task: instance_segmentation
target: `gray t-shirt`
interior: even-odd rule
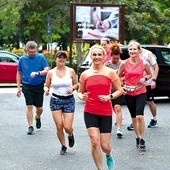
[[[110,60],[104,64],[106,66],[113,69],[116,73],[117,75],[118,71],[118,70],[120,66],[123,61],[122,60],[118,60],[120,61],[116,64],[113,64],[111,60]],[[113,93],[115,91],[113,87],[112,90]]]
[[[122,60],[118,60],[120,61],[116,64],[113,64],[111,61],[111,60],[107,62],[106,61],[105,66],[106,66],[113,69],[113,71],[114,69],[117,74],[118,72],[118,70],[120,66],[123,61]]]

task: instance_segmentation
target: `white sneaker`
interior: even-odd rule
[[[122,137],[123,135],[122,130],[121,129],[117,129],[117,135],[118,137]]]

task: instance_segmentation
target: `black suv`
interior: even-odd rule
[[[170,99],[170,48],[164,46],[156,45],[142,45],[142,49],[143,48],[150,50],[154,55],[158,64],[159,68],[159,72],[156,85],[156,89],[154,89],[154,95],[157,96],[168,96]],[[90,67],[92,63],[89,53],[89,51],[87,51],[87,52],[83,58],[82,62],[78,65],[78,69],[77,75],[78,73],[78,80],[82,72]],[[128,51],[128,47],[126,46],[122,46],[121,48],[122,50],[121,59],[124,60],[128,58],[129,56]]]

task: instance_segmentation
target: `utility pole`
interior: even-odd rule
[[[50,22],[51,15],[49,12],[47,15],[47,29],[48,43],[48,54],[50,54],[51,66],[52,69],[52,34]],[[51,43],[51,48],[50,46]]]

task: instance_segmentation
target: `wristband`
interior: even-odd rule
[[[152,79],[152,81],[156,82],[156,79]]]
[[[40,71],[36,72],[39,74],[37,75],[40,75]]]
[[[145,79],[146,82],[148,80],[146,76]]]
[[[114,99],[114,98],[113,94],[110,94],[110,100]]]

